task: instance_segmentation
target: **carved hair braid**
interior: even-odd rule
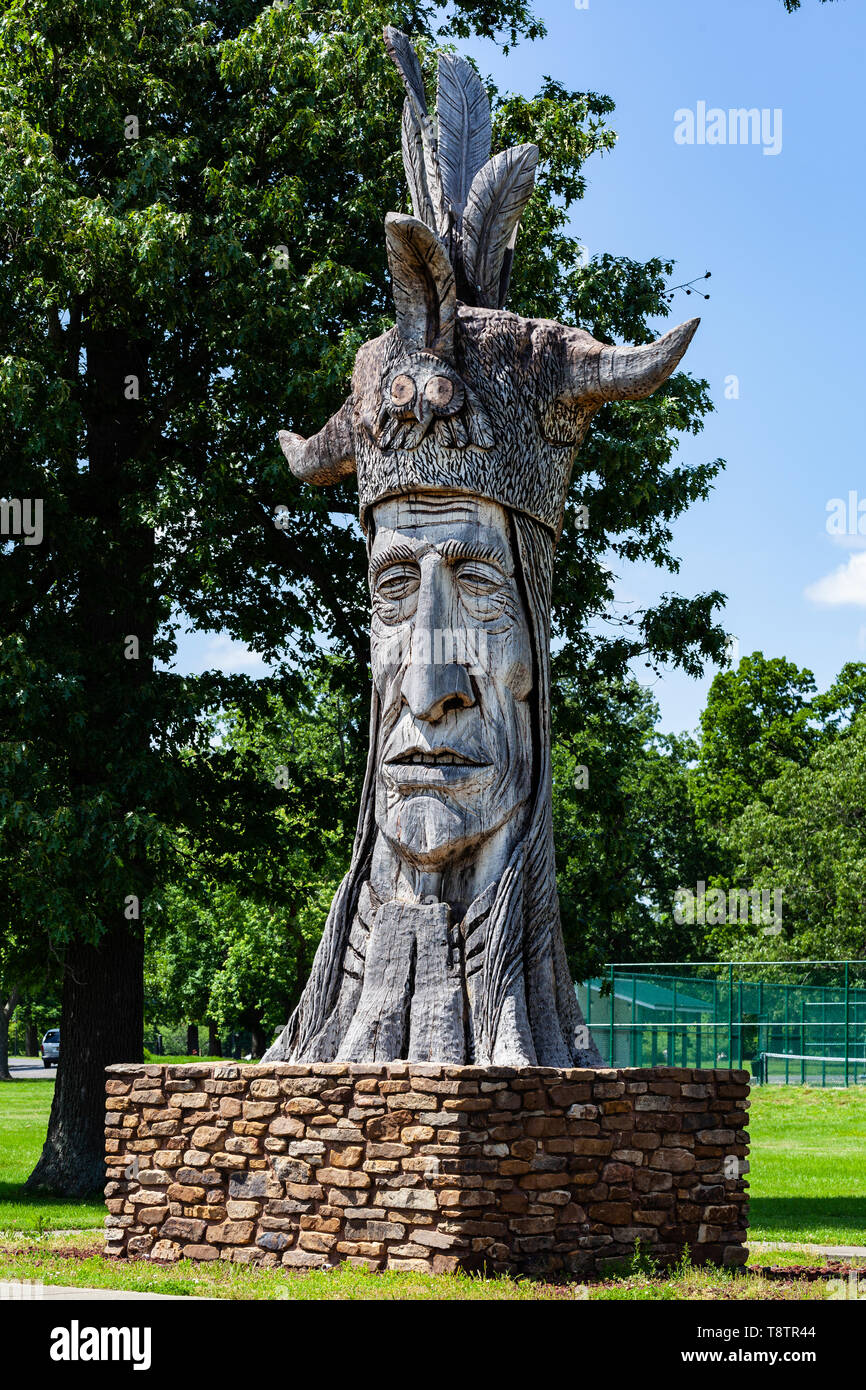
[[[505,872],[491,914],[487,953],[482,1034],[492,1061],[507,1062],[497,1043],[497,1034],[508,995],[516,1012],[526,1020],[524,1046],[530,1063],[552,1066],[569,1066],[592,1057],[595,1049],[579,1049],[574,1033],[582,1021],[569,974],[561,930],[556,882],[551,800],[549,622],[554,544],[550,531],[531,518],[514,512],[512,518],[535,660],[536,743],[536,789],[525,834]],[[550,1010],[549,999],[556,1000],[556,1012]],[[513,998],[518,990],[525,998]]]

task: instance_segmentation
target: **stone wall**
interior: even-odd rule
[[[745,1262],[748,1074],[742,1071],[677,1069],[573,1070],[457,1067],[402,1063],[386,1065],[201,1064],[127,1065],[107,1068],[107,1254],[156,1260],[223,1259],[300,1268],[327,1267],[343,1260],[391,1269],[448,1271],[458,1268],[583,1275],[604,1272],[608,1260],[631,1256],[637,1239],[662,1263],[675,1260],[688,1244],[694,1262],[733,1265]]]

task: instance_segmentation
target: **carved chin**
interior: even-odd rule
[[[440,867],[473,851],[511,819],[523,804],[521,799],[495,809],[487,805],[461,807],[449,801],[428,793],[401,798],[396,803],[389,803],[383,814],[377,815],[378,827],[397,853],[417,867],[424,868]]]

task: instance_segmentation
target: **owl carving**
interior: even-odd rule
[[[494,442],[493,428],[488,413],[478,397],[449,364],[430,353],[420,352],[406,356],[390,373],[384,384],[384,397],[378,419],[378,444],[383,451],[412,450],[419,446],[432,429],[436,442],[447,448],[464,448],[468,444],[481,449],[490,449]]]

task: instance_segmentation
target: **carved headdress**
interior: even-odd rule
[[[435,135],[418,60],[406,36],[389,26],[384,40],[406,87],[402,132],[403,161],[415,217],[389,212],[384,223],[397,327],[363,346],[357,355],[351,396],[323,430],[309,441],[283,431],[280,442],[297,478],[327,485],[357,471],[362,524],[374,502],[417,490],[471,493],[534,518],[559,537],[574,456],[595,411],[605,402],[646,397],[666,380],[685,352],[699,321],[691,320],[645,347],[614,347],[599,342],[584,331],[547,320],[523,318],[504,311],[519,221],[533,188],[539,151],[533,144],[519,145],[489,157],[491,132],[489,100],[478,75],[466,59],[448,54],[439,58]]]

